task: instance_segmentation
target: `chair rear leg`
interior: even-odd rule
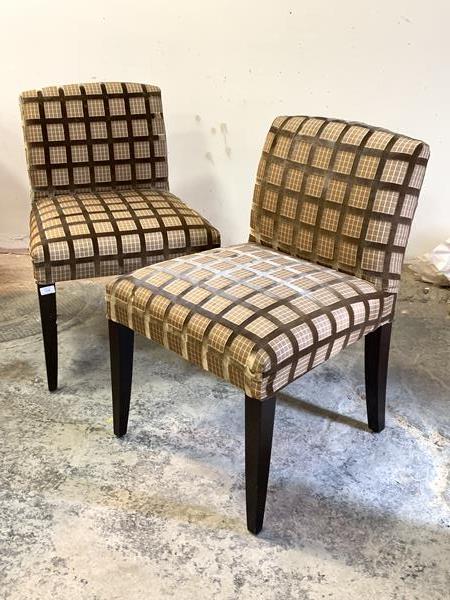
[[[392,324],[388,323],[365,336],[365,374],[366,396],[368,423],[369,428],[374,432],[381,432],[385,426],[385,406],[387,375],[390,343]]]
[[[128,421],[131,390],[133,361],[134,339],[134,331],[118,323],[109,320],[109,330],[110,352],[112,391],[113,413],[114,432],[116,436],[121,437],[126,434]]]
[[[58,359],[57,336],[57,316],[56,293],[56,288],[55,284],[37,284],[40,313],[44,346],[48,387],[50,391],[56,390],[58,383]]]
[[[247,526],[250,532],[257,534],[261,531],[263,524],[270,464],[275,408],[276,401],[275,397],[259,400],[246,396],[245,401],[245,458],[246,492]]]

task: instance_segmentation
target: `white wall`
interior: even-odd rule
[[[449,40],[450,4],[447,0],[378,0],[372,3],[361,0],[312,0],[308,2],[281,0],[120,0],[2,0],[0,43],[1,68],[0,127],[0,246],[24,243],[14,239],[27,233],[29,198],[17,100],[20,90],[48,85],[97,80],[116,80],[154,83],[162,87],[169,146],[171,189],[222,229],[224,244],[246,240],[253,183],[264,136],[275,114],[317,114],[365,121],[424,139],[431,145],[432,155],[409,247],[409,256],[426,251],[450,234],[450,127]]]

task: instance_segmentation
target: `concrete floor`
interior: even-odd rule
[[[162,598],[199,599],[402,599],[439,600],[450,597],[450,519],[448,477],[450,425],[448,292],[433,288],[425,295],[424,285],[406,276],[394,328],[389,378],[387,428],[379,436],[366,431],[362,360],[363,343],[358,343],[288,387],[279,395],[265,527],[258,539],[247,533],[244,520],[243,401],[241,392],[194,367],[143,338],[137,338],[131,416],[128,436],[119,441],[112,436],[107,335],[103,295],[104,281],[75,282],[58,285],[60,321],[60,390],[51,395],[46,389],[36,298],[27,256],[0,256],[0,413],[2,468],[0,472],[0,599],[5,600],[150,600]]]

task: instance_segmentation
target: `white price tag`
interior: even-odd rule
[[[56,293],[55,286],[53,285],[49,285],[40,288],[39,291],[42,296]]]

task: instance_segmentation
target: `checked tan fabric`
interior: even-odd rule
[[[219,246],[220,233],[195,211],[169,193],[166,140],[160,90],[156,86],[133,83],[88,83],[46,88],[24,92],[20,99],[29,175],[33,196],[30,220],[30,251],[37,283],[51,283],[59,281],[125,273],[158,261]]]
[[[363,124],[315,117],[278,117],[271,126],[259,166],[251,214],[250,243],[176,258],[119,278],[107,285],[107,310],[109,319],[140,333],[242,389],[250,397],[264,399],[368,333],[393,319],[403,257],[429,154],[429,147],[422,142]]]
[[[196,364],[243,389],[247,395],[257,399],[263,399],[329,358],[367,333],[392,319],[395,295],[383,293],[368,281],[270,249],[250,243],[178,258],[139,270],[127,276],[122,276],[107,285],[107,317],[161,344]]]
[[[30,181],[35,196],[71,191],[88,191],[120,186],[124,187],[149,186],[168,190],[167,150],[160,89],[156,86],[133,83],[113,83],[75,84],[23,92],[20,101]]]
[[[368,280],[380,290],[397,293],[405,249],[429,155],[429,147],[423,142],[367,125],[317,117],[276,117],[269,131],[258,170],[251,216],[251,240],[301,258],[337,269]]]
[[[57,195],[38,199],[33,203],[30,221],[30,249],[36,282],[43,283],[120,274],[129,272],[152,263],[189,253],[220,246],[220,234],[209,222],[168,191],[149,189],[130,189]]]

